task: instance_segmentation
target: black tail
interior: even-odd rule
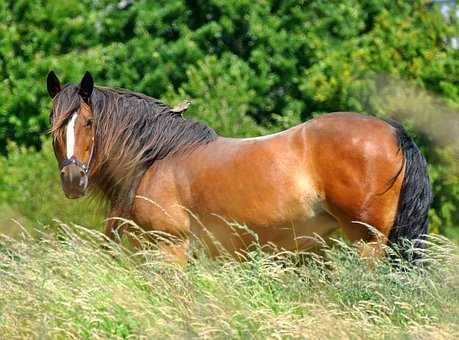
[[[399,146],[403,153],[405,161],[405,171],[399,199],[397,214],[395,220],[394,225],[389,235],[389,243],[393,249],[405,259],[412,262],[419,258],[420,254],[412,249],[416,249],[423,248],[423,240],[428,232],[428,211],[432,201],[432,192],[427,170],[427,164],[425,159],[413,140],[409,137],[403,127],[399,123],[392,121],[387,122],[396,129]],[[408,246],[406,240],[411,241],[411,247]]]

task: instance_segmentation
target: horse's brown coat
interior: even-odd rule
[[[231,229],[227,221],[245,224],[257,234],[262,244],[270,242],[287,249],[304,249],[313,243],[303,236],[326,235],[341,226],[352,241],[363,240],[369,242],[376,240],[364,225],[352,222],[359,221],[372,225],[382,233],[386,240],[395,218],[403,174],[390,187],[391,181],[403,165],[403,156],[399,151],[393,128],[379,119],[350,113],[336,113],[323,116],[281,133],[259,138],[239,139],[220,138],[209,144],[198,147],[190,153],[176,155],[157,162],[146,173],[139,186],[132,213],[133,219],[146,230],[160,230],[185,239],[190,233],[205,241],[213,256],[219,252],[203,226],[230,252],[244,251],[254,238],[243,230]]]

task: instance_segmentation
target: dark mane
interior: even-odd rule
[[[215,131],[204,124],[193,120],[184,118],[181,114],[173,112],[169,106],[158,100],[142,94],[122,89],[96,87],[93,91],[90,99],[94,116],[94,123],[96,128],[95,139],[95,156],[91,171],[91,188],[102,193],[114,204],[124,210],[124,215],[128,214],[138,185],[146,170],[156,161],[179,152],[190,152],[194,147],[214,141],[217,137]],[[50,119],[52,125],[51,129],[54,138],[58,140],[64,133],[62,127],[71,113],[78,109],[81,103],[81,98],[78,94],[79,86],[70,84],[65,86],[54,99],[54,106]]]

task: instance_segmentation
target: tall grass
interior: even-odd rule
[[[399,270],[382,260],[370,266],[360,258],[353,248],[338,242],[333,247],[326,249],[324,256],[309,255],[304,257],[289,253],[265,254],[258,248],[248,254],[248,261],[242,263],[229,259],[211,260],[199,253],[185,269],[161,261],[156,251],[133,252],[114,245],[111,253],[101,249],[102,236],[98,233],[76,226],[61,225],[59,232],[44,233],[38,238],[24,237],[15,240],[4,236],[0,240],[0,337],[7,339],[20,338],[189,338],[298,338],[302,337],[323,338],[453,338],[459,338],[459,251],[456,244],[441,237],[430,237],[425,266],[412,270]]]

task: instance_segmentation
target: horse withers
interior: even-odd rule
[[[54,150],[60,169],[63,189],[68,198],[81,197],[89,191],[102,194],[110,203],[110,216],[134,220],[144,231],[156,231],[171,236],[170,240],[157,240],[159,247],[166,255],[179,262],[185,262],[191,237],[196,237],[206,245],[211,256],[217,256],[223,248],[231,254],[244,253],[256,238],[261,245],[272,244],[285,250],[303,250],[315,244],[311,237],[316,233],[325,238],[340,227],[352,242],[359,242],[363,255],[380,253],[381,244],[400,245],[404,239],[413,240],[417,246],[428,227],[428,211],[432,197],[425,159],[401,125],[361,114],[344,112],[326,114],[282,132],[262,137],[237,139],[219,136],[205,124],[183,117],[180,111],[146,95],[122,89],[95,87],[92,76],[87,72],[80,83],[62,86],[54,73],[50,71],[47,83],[53,106],[50,119]],[[112,240],[119,224],[113,217],[107,221],[105,233]],[[236,223],[248,228],[231,227]],[[377,232],[371,232],[371,225]]]

